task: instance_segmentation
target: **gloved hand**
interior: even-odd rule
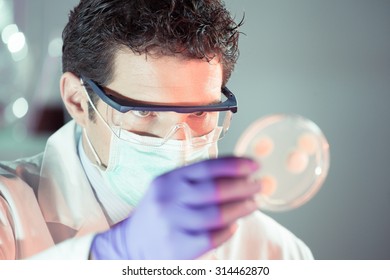
[[[230,238],[235,231],[237,219],[253,212],[257,208],[252,196],[260,190],[258,183],[250,182],[249,177],[258,167],[257,163],[247,158],[226,157],[224,158],[212,159],[179,168],[157,177],[152,183],[137,207],[130,216],[107,231],[96,235],[93,241],[91,249],[91,256],[95,259],[195,259],[210,250],[217,247]]]

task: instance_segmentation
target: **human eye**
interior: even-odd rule
[[[136,116],[141,118],[145,118],[153,115],[153,112],[149,111],[132,111],[132,113]]]
[[[198,111],[200,112],[195,112],[191,114],[197,117],[202,117],[206,116],[207,113],[203,111]]]

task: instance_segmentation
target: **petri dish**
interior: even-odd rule
[[[307,202],[316,194],[323,184],[327,176],[330,163],[329,144],[321,129],[312,121],[300,115],[276,114],[262,117],[251,124],[243,133],[236,144],[234,153],[239,156],[245,156],[253,158],[259,162],[261,167],[259,171],[253,175],[253,180],[259,181],[262,185],[262,189],[255,198],[260,210],[277,212],[295,209]]]

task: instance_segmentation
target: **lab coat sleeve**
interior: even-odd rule
[[[95,234],[90,234],[82,237],[78,237],[66,240],[48,249],[29,258],[29,260],[89,260],[90,248]]]
[[[90,248],[94,234],[79,236],[66,240],[57,244],[54,243],[32,189],[26,183],[16,176],[12,174],[4,172],[0,171],[0,259],[7,259],[11,260],[18,259],[43,259],[47,260],[52,259],[76,259],[80,260],[84,259],[88,259]]]
[[[16,258],[15,245],[15,241],[12,228],[13,228],[10,222],[11,221],[10,217],[10,213],[6,202],[4,198],[0,195],[0,260],[4,260],[6,259],[11,260]]]
[[[0,168],[0,255],[1,259],[22,259],[33,255],[50,247],[54,244],[47,227],[32,189],[23,181],[13,174],[2,172]]]

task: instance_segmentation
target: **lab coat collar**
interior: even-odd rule
[[[87,178],[78,156],[77,149],[77,141],[80,136],[80,130],[76,123],[72,120],[61,128],[48,139],[43,158],[41,172],[41,178],[38,190],[38,199],[46,222],[55,224],[58,223],[71,228],[76,231],[78,236],[93,232],[102,231],[108,229],[109,225],[101,207],[98,202]]]

